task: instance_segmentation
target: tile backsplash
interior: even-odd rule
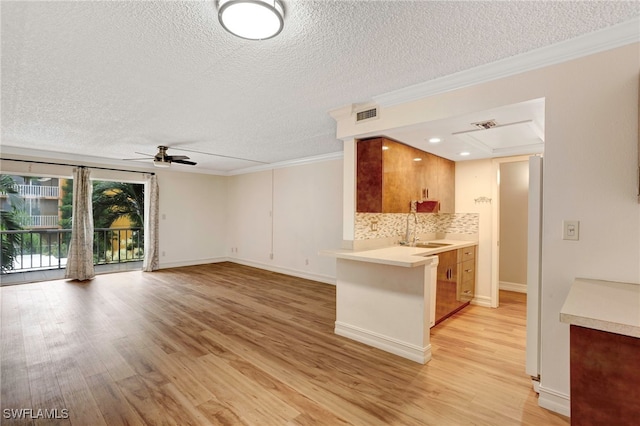
[[[355,240],[364,240],[397,237],[401,237],[405,235],[406,229],[407,213],[356,213],[355,220]],[[416,231],[417,234],[429,234],[433,233],[452,234],[465,234],[469,235],[478,234],[479,213],[417,213],[418,223]],[[413,223],[410,228],[413,230]]]

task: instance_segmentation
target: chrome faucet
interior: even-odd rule
[[[407,215],[406,225],[405,244],[413,246],[415,246],[417,240],[416,235],[418,220],[416,212],[412,211]],[[414,221],[413,238],[411,240],[410,223],[410,219],[412,215],[414,219]]]

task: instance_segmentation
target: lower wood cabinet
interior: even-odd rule
[[[571,424],[584,426],[617,425],[627,425],[638,424],[640,416],[640,338],[623,335],[572,325],[570,327],[570,364]]]
[[[438,254],[439,260],[437,271],[436,305],[435,324],[437,324],[458,311],[468,305],[473,298],[475,293],[476,267],[476,255],[475,257],[476,246],[447,251]]]

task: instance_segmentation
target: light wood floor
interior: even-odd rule
[[[239,425],[568,425],[568,419],[541,409],[524,371],[525,307],[523,295],[503,293],[499,310],[470,306],[432,330],[433,359],[424,366],[334,335],[335,290],[333,286],[228,263],[164,270],[152,273],[131,272],[99,276],[88,284],[54,281],[1,288],[1,424],[31,424],[31,420],[17,421],[4,419],[5,409],[68,410],[69,419],[59,420],[59,424],[88,425],[204,425],[208,424]],[[54,423],[37,419],[34,424]]]

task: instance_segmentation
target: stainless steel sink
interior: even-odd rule
[[[450,243],[445,243],[427,242],[425,243],[417,242],[415,247],[426,248],[440,248],[445,247],[451,245]]]

